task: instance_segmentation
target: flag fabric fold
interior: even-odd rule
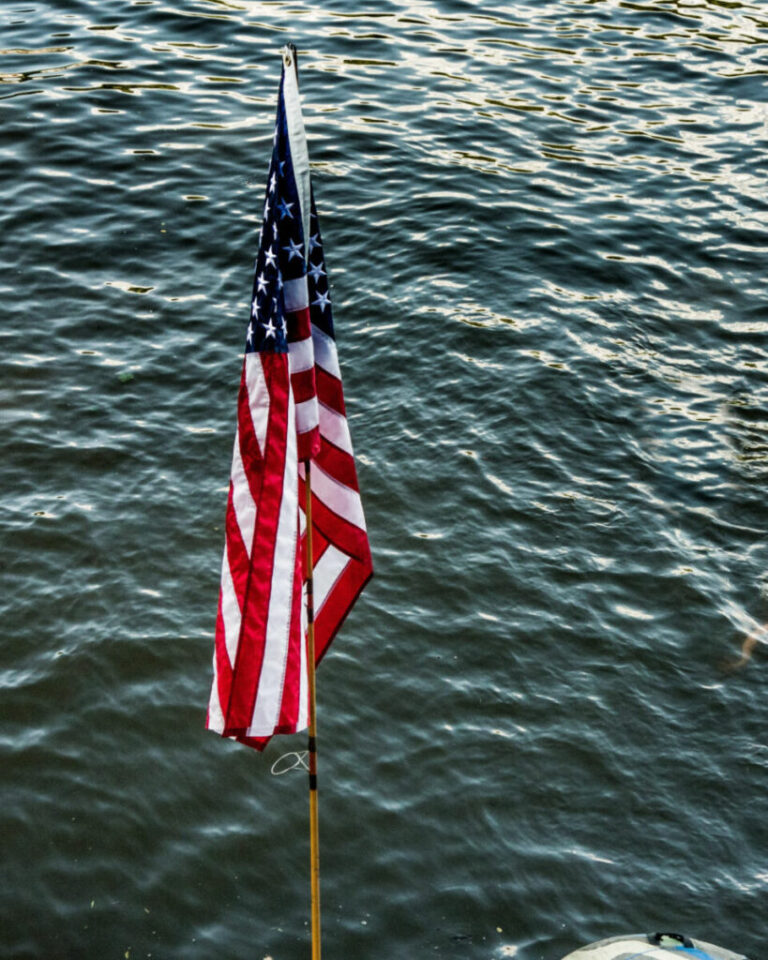
[[[312,525],[315,650],[319,662],[373,571],[343,395],[321,235],[311,187],[308,155],[295,70],[284,65],[280,85],[272,155],[269,171],[237,406],[237,419],[225,524],[225,536],[207,728],[261,750],[273,734],[294,733],[307,727],[309,711],[305,558],[304,463],[311,460]]]

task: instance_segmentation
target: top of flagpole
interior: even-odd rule
[[[284,65],[287,69],[293,66],[298,84],[298,61],[296,48],[293,43],[288,43],[282,48],[281,53]]]

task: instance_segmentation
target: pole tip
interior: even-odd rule
[[[289,68],[296,65],[296,48],[294,44],[290,43],[282,47],[281,54],[285,68]]]

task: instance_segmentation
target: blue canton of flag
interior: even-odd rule
[[[328,280],[323,253],[322,242],[313,193],[311,203],[310,237],[309,242],[307,273],[308,295],[312,325],[320,329],[330,337],[335,339],[333,326],[331,305]]]
[[[255,265],[250,324],[247,333],[246,352],[266,350],[283,353],[288,351],[288,331],[284,293],[285,281],[301,278],[305,272],[305,253],[303,229],[289,140],[283,88],[284,78],[281,82],[271,163],[269,170],[257,259]]]

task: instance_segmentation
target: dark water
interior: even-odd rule
[[[0,291],[2,295],[2,752],[0,954],[3,958],[308,958],[307,795],[302,775],[271,776],[271,763],[302,740],[278,738],[263,757],[204,732],[237,384],[282,44],[292,39],[301,51],[304,109],[333,290],[342,365],[377,573],[319,672],[324,957],[555,960],[584,942],[631,931],[671,928],[760,957],[768,940],[768,658],[761,644],[741,671],[720,668],[768,613],[765,484],[768,474],[766,103],[768,11],[761,2],[540,0],[503,5],[187,0],[4,0],[0,13]]]

